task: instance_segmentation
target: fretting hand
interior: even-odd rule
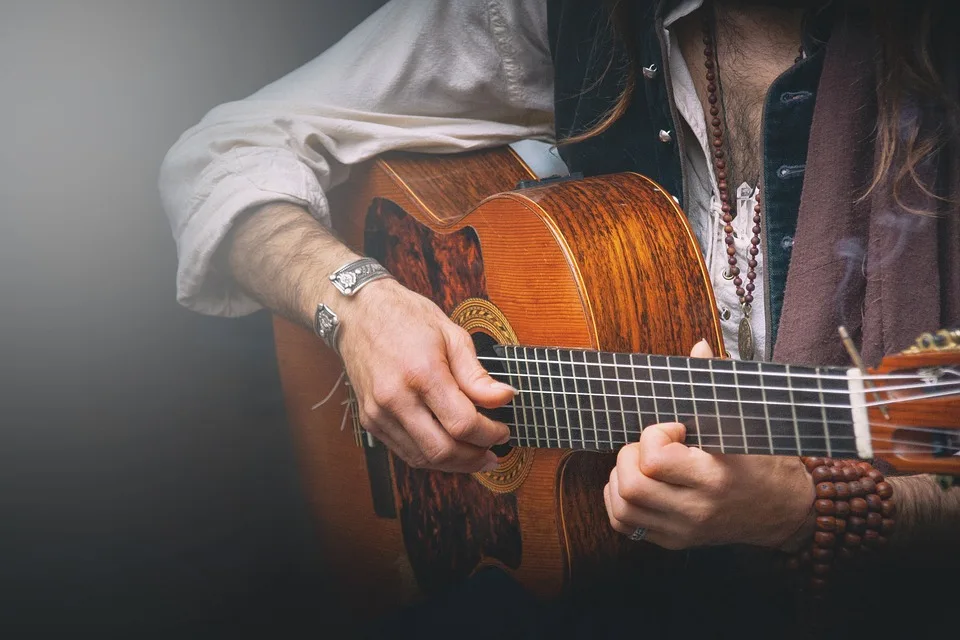
[[[640,528],[646,529],[643,539],[668,549],[736,543],[788,548],[796,541],[809,535],[810,516],[814,495],[813,484],[802,463],[795,457],[748,455],[715,455],[684,445],[685,427],[677,422],[646,426],[638,442],[622,448],[604,491],[606,509],[613,529],[630,536]],[[691,357],[713,357],[708,345],[702,341],[692,350]]]

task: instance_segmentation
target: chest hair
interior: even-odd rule
[[[742,181],[756,187],[760,182],[762,154],[761,136],[764,99],[769,88],[776,78],[794,63],[799,50],[801,13],[797,10],[774,7],[745,7],[720,3],[717,7],[715,37],[718,64],[721,111],[731,193]],[[704,64],[704,46],[702,40],[703,9],[676,23],[682,53],[690,71],[708,123],[708,136],[712,141],[707,86]]]

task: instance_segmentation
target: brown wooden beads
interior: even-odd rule
[[[812,540],[787,560],[787,567],[796,570],[809,570],[809,587],[814,595],[822,594],[828,584],[828,578],[835,569],[859,557],[866,557],[884,547],[895,524],[895,509],[892,486],[886,482],[882,474],[868,462],[815,457],[801,457],[815,484],[816,497],[813,507],[816,513],[816,527]]]

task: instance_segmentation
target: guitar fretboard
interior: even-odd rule
[[[752,454],[853,456],[857,453],[846,370],[835,368],[811,368],[765,363],[498,345],[495,349],[499,363],[488,367],[493,375],[521,391],[511,404],[492,413],[512,427],[512,445],[545,448],[612,450],[639,439],[642,428],[655,423],[682,422],[687,428],[686,444],[712,452]]]

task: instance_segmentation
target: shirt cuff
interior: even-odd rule
[[[194,201],[201,203],[180,230],[178,244],[177,301],[185,307],[204,314],[228,317],[244,316],[261,309],[261,305],[243,291],[230,275],[215,267],[213,259],[222,241],[238,217],[251,210],[268,204],[284,202],[305,207],[315,219],[329,227],[330,221],[328,203],[315,174],[291,153],[283,150],[243,148],[229,152],[217,166],[208,168],[204,182],[211,187],[194,197]]]

